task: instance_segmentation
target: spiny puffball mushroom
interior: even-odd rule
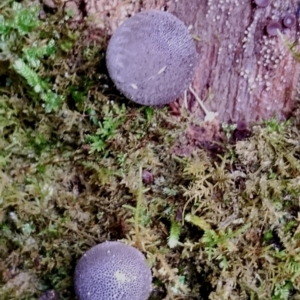
[[[259,7],[266,7],[270,4],[271,0],[255,0],[255,4]]]
[[[266,28],[267,34],[272,37],[273,36],[277,36],[278,34],[278,30],[281,31],[282,29],[281,23],[280,23],[276,21],[271,21],[267,24]]]
[[[286,14],[283,20],[283,24],[286,28],[290,28],[293,27],[296,23],[296,16],[293,14],[289,14],[291,13],[287,14]]]
[[[135,102],[140,104],[153,106],[167,104],[177,99],[187,89],[193,78],[196,65],[197,54],[195,44],[189,33],[188,29],[181,20],[169,13],[157,10],[150,10],[141,12],[126,20],[122,25],[117,28],[110,41],[107,50],[106,57],[106,61],[109,74],[116,86],[126,97]]]
[[[80,259],[76,267],[74,277],[75,292],[79,300],[144,300],[148,299],[151,289],[152,276],[151,271],[146,262],[144,255],[134,247],[126,245],[120,242],[114,242],[108,241],[97,245],[88,250]]]

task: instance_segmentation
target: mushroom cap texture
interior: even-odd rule
[[[79,300],[144,300],[148,299],[151,289],[152,276],[150,268],[147,265],[144,255],[137,249],[119,242],[104,242],[93,247],[86,252],[80,259],[76,267],[74,277],[75,292]]]
[[[104,242],[93,247],[84,254],[79,261],[76,267],[74,277],[75,292],[79,300],[144,300],[148,299],[151,289],[152,276],[151,271],[146,262],[144,255],[134,247],[126,245],[120,242]]]
[[[129,99],[140,104],[153,106],[167,104],[177,99],[187,89],[193,78],[196,66],[197,54],[195,44],[187,28],[181,20],[169,13],[157,10],[150,10],[141,12],[126,20],[122,25],[117,28],[110,41],[107,50],[106,57],[106,61],[109,74],[118,89]]]

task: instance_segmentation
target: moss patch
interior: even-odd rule
[[[300,153],[298,123],[293,120],[283,123],[272,120],[253,126],[251,136],[249,129],[241,125],[201,124],[182,109],[177,117],[171,116],[167,108],[154,108],[135,106],[117,93],[107,75],[104,62],[106,36],[99,32],[91,32],[83,23],[74,25],[60,9],[43,20],[39,19],[40,6],[31,6],[31,1],[14,2],[8,1],[0,7],[0,62],[1,66],[0,113],[0,299],[35,299],[58,293],[61,299],[74,299],[72,276],[78,258],[90,247],[106,240],[120,240],[140,248],[146,255],[154,275],[152,299],[295,299],[299,293],[299,157]]]

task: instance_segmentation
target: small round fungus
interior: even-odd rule
[[[76,267],[74,277],[75,292],[79,300],[147,300],[151,291],[152,276],[151,271],[146,262],[144,255],[134,247],[126,245],[120,242],[104,242],[93,247],[84,254],[79,261]]]
[[[277,36],[278,34],[278,30],[281,31],[282,29],[282,27],[280,23],[276,21],[271,21],[267,24],[266,28],[267,34],[270,36]]]
[[[296,23],[296,16],[293,14],[286,14],[283,20],[283,24],[286,28],[290,28],[294,26]]]
[[[259,7],[266,7],[270,4],[271,0],[255,0],[255,4]]]
[[[189,33],[188,29],[181,20],[169,13],[156,10],[150,10],[138,13],[124,22],[114,33],[108,45],[106,57],[107,66],[109,74],[118,89],[128,98],[137,103],[144,105],[162,105],[167,104],[177,99],[187,89],[193,78],[196,65],[197,54],[195,44]]]

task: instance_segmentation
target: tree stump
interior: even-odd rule
[[[300,14],[300,2],[296,0],[274,0],[266,7],[260,7],[250,0],[146,0],[142,1],[134,0],[84,0],[88,17],[98,26],[102,27],[109,35],[126,19],[137,12],[147,9],[157,9],[166,10],[175,15],[189,27],[195,41],[199,55],[196,72],[193,84],[194,88],[209,110],[218,112],[218,121],[223,122],[232,122],[245,121],[246,123],[258,121],[276,116],[280,121],[289,117],[295,107],[300,68],[293,55],[284,42],[283,38],[293,43],[299,41],[299,27],[298,18]],[[282,25],[284,17],[289,13],[296,17],[296,22],[291,28],[283,27],[281,31],[282,35],[271,36],[267,34],[266,27],[270,21],[275,21]],[[193,96],[189,95],[189,107],[192,113],[201,119],[205,118],[203,112],[197,104]]]
[[[88,17],[88,20],[91,26],[103,30],[105,30],[107,34],[111,35],[126,19],[132,16],[136,13],[145,10],[152,9],[163,10],[167,10],[171,1],[163,0],[142,0],[144,1],[136,0],[82,0],[84,3],[86,13]]]
[[[181,0],[172,2],[168,10],[186,23],[191,29],[191,33],[195,38],[199,55],[195,77],[193,85],[209,110],[218,112],[220,122],[231,122],[244,121],[248,123],[276,116],[279,120],[283,120],[290,116],[296,102],[300,68],[293,55],[284,42],[283,38],[293,42],[299,42],[299,30],[298,17],[300,13],[300,5],[299,1],[274,0],[265,8],[256,6],[251,0],[210,0],[206,1],[192,0]],[[282,27],[282,35],[269,36],[265,28],[270,21],[276,21],[282,24],[284,17],[289,13],[296,17],[296,23],[290,28]],[[192,111],[199,116],[203,114],[197,105],[192,103]]]

